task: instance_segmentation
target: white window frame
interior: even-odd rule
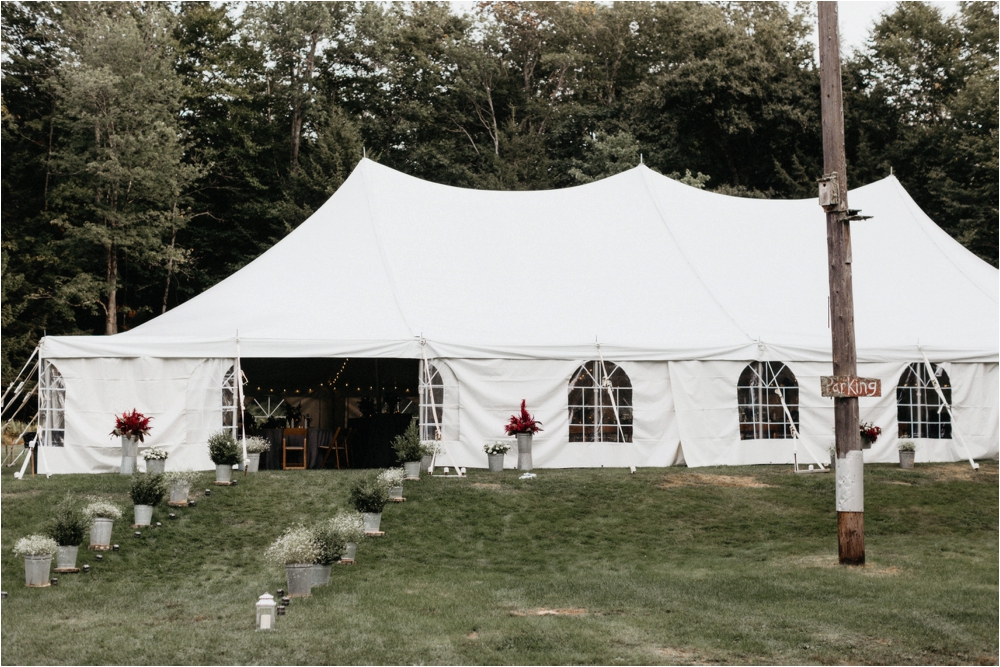
[[[54,364],[47,360],[43,360],[39,370],[38,405],[38,435],[37,440],[40,445],[61,447],[65,445],[65,407],[66,393],[65,380]]]
[[[952,439],[951,415],[949,409],[941,409],[941,401],[932,383],[928,369],[924,363],[916,362],[908,365],[900,377],[897,387],[896,394],[898,437],[905,439],[937,439],[948,440]],[[934,374],[937,378],[946,401],[951,405],[951,385],[949,376],[941,365],[931,364]]]
[[[420,437],[422,441],[458,441],[460,436],[459,421],[458,386],[454,384],[447,384],[441,371],[435,364],[427,362],[430,378],[430,383],[422,360],[421,361],[418,384]]]
[[[237,414],[237,395],[235,365],[229,367],[225,373],[220,388],[221,394],[222,421],[221,426],[222,430],[229,430],[235,440],[237,438],[238,423]]]
[[[633,389],[630,377],[619,365],[609,361],[591,360],[584,363],[573,373],[568,388],[568,437],[570,443],[593,442],[632,442],[634,431]],[[593,417],[593,421],[587,422],[588,413]]]
[[[773,393],[775,389],[781,390],[782,395],[794,422],[795,429],[799,431],[799,386],[794,373],[784,362],[756,361],[750,363],[741,373],[737,383],[737,399],[741,441],[750,440],[788,439],[794,438],[779,397]],[[780,386],[779,379],[786,370],[793,386]],[[795,391],[793,401],[790,389]],[[745,424],[750,424],[750,428],[746,429]],[[743,399],[749,396],[749,401]]]

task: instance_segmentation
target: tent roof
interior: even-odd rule
[[[829,360],[830,350],[825,215],[815,200],[762,200],[730,197],[686,186],[641,166],[594,183],[559,190],[505,192],[454,188],[417,179],[365,159],[331,198],[304,223],[250,264],[200,295],[133,330],[113,336],[46,337],[41,348],[44,357],[234,357],[237,332],[243,357],[421,357],[423,339],[428,357],[505,358],[592,358],[599,342],[606,359],[626,360],[778,358],[788,360]],[[917,206],[893,176],[850,192],[850,205],[875,218],[852,225],[857,345],[860,360],[919,359],[918,344],[936,361],[997,361],[998,353],[998,272],[945,234]]]

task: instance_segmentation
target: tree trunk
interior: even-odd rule
[[[176,237],[177,231],[176,227],[172,227],[172,238],[170,246],[170,256],[168,260],[168,269],[164,294],[161,313],[165,313],[167,310],[169,292],[174,264],[173,252],[175,247]],[[176,213],[176,204],[174,210]]]
[[[299,155],[302,125],[303,121],[302,98],[297,96],[293,106],[291,148],[291,170],[293,174],[297,173],[299,162]],[[306,83],[306,95],[312,94],[312,77],[314,69],[315,57],[319,36],[317,32],[313,32],[310,36],[311,40],[310,49],[306,62],[304,76]],[[293,75],[293,85],[295,80]]]
[[[117,286],[117,251],[113,242],[108,248],[107,257],[107,291],[106,324],[105,331],[106,335],[112,335],[118,333],[117,322],[117,302],[116,298]]]

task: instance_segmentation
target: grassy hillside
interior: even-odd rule
[[[352,471],[264,472],[202,496],[212,477],[206,472],[194,490],[197,507],[173,510],[179,519],[168,522],[165,504],[153,516],[164,525],[133,538],[126,478],[112,474],[14,480],[6,468],[2,478],[2,585],[9,595],[2,608],[2,664],[355,664],[460,663],[481,664],[881,663],[996,664],[998,657],[998,478],[996,461],[974,473],[964,464],[923,465],[911,472],[880,464],[866,466],[867,567],[837,566],[833,475],[792,475],[788,466],[696,469],[592,470],[540,470],[536,480],[519,481],[515,472],[471,471],[467,480],[431,478],[405,484],[406,503],[388,506],[382,524],[387,536],[363,541],[356,566],[335,566],[330,585],[292,604],[275,633],[254,633],[254,602],[261,593],[285,587],[283,570],[264,563],[262,551],[289,523],[319,521],[345,505]],[[115,525],[113,540],[122,546],[99,563],[83,547],[80,562],[92,565],[90,574],[60,575],[59,587],[25,589],[23,563],[10,552],[16,539],[40,529],[65,494],[107,496],[128,511]]]

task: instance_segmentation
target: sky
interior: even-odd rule
[[[862,47],[869,31],[882,13],[891,12],[897,2],[878,0],[849,0],[839,2],[839,12],[841,40],[844,55],[852,50]],[[940,7],[946,16],[956,13],[960,4],[956,1],[938,1],[929,3]]]

